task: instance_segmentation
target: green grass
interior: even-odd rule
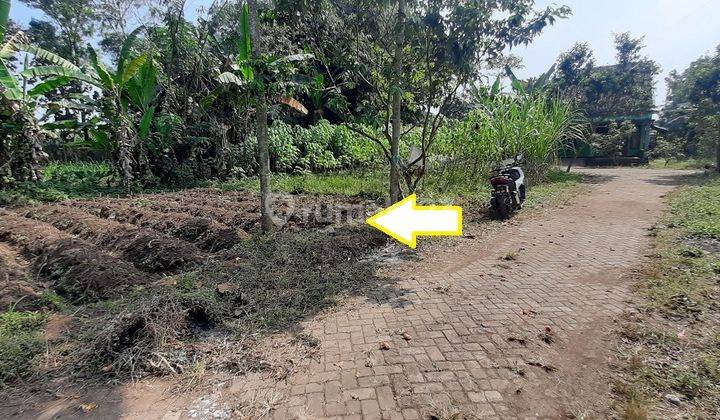
[[[365,170],[361,171],[347,171],[325,174],[287,175],[272,175],[271,180],[271,190],[296,194],[324,194],[375,199],[384,199],[388,194],[387,174],[378,170]],[[417,193],[422,203],[472,203],[488,201],[490,194],[490,186],[486,179],[470,181],[462,179],[456,180],[449,186],[446,179],[441,180],[430,173],[424,180]],[[553,169],[545,177],[543,181],[529,187],[528,202],[531,206],[566,195],[568,189],[580,185],[583,181],[583,175]],[[220,188],[226,190],[240,190],[259,191],[259,181],[254,177],[216,184]]]
[[[8,311],[0,315],[0,388],[3,388],[16,379],[23,378],[32,373],[33,359],[43,351],[43,344],[40,330],[46,321],[45,314],[38,312],[24,312]]]
[[[720,238],[720,179],[714,178],[707,181],[704,185],[688,187],[681,190],[675,196],[672,203],[673,223],[683,228],[690,234],[697,236],[713,238]]]
[[[387,193],[387,182],[382,172],[369,170],[360,171],[346,171],[335,173],[295,175],[273,174],[271,178],[271,190],[297,194],[303,193],[308,194],[339,195],[354,197],[364,197],[375,199],[384,197]],[[257,178],[246,178],[217,184],[223,190],[242,190],[259,191],[259,182]]]
[[[43,180],[37,183],[27,182],[20,184],[13,189],[0,191],[0,205],[23,205],[37,201],[48,202],[60,201],[75,198],[88,198],[100,195],[118,195],[124,192],[118,181],[112,174],[112,169],[105,163],[52,163],[45,168],[43,174]]]
[[[681,170],[690,169],[702,169],[709,164],[713,164],[713,162],[709,160],[705,159],[700,159],[691,158],[680,160],[672,159],[668,162],[664,159],[655,159],[648,162],[648,167],[654,169],[677,169]]]
[[[627,408],[639,401],[645,401],[647,412],[654,413],[653,406],[661,403],[666,393],[676,394],[689,403],[686,415],[690,417],[715,418],[720,414],[720,337],[716,327],[720,322],[720,307],[716,301],[720,290],[720,252],[712,244],[720,239],[720,178],[699,177],[691,185],[685,186],[669,195],[670,212],[665,219],[652,230],[656,242],[655,261],[648,265],[645,279],[640,285],[640,290],[646,297],[642,314],[625,325],[623,335],[627,340],[624,351],[633,356],[626,358],[624,384],[617,389],[632,391],[624,393]]]
[[[571,194],[567,194],[583,184],[584,180],[583,175],[576,173],[569,173],[563,170],[552,170],[547,175],[544,181],[534,185],[531,184],[528,191],[527,206],[532,207],[557,203],[561,203],[570,198]]]

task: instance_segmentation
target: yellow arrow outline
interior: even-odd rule
[[[391,237],[413,249],[417,247],[417,236],[462,236],[463,224],[463,214],[461,206],[451,205],[440,205],[418,206],[416,194],[411,195],[387,208],[386,208],[365,220],[367,224],[381,231]],[[457,216],[457,223],[458,229],[451,231],[432,230],[428,231],[417,231],[413,230],[412,236],[412,240],[409,241],[381,225],[376,222],[377,219],[393,211],[397,208],[407,203],[409,200],[412,205],[412,210],[430,210],[453,211]]]

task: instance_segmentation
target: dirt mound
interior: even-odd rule
[[[145,271],[156,272],[170,271],[198,261],[202,258],[202,252],[192,245],[182,241],[163,235],[151,230],[106,219],[100,219],[79,209],[57,205],[48,205],[26,211],[26,216],[52,224],[59,229],[68,231],[108,250],[120,252],[122,259],[132,262],[135,266]]]
[[[104,252],[99,251],[95,245],[73,237],[51,226],[8,211],[0,211],[0,240],[14,244],[28,258],[34,271],[48,281],[59,294],[75,299],[85,298],[98,299],[119,295],[136,285],[148,283],[153,278],[140,272],[130,264]]]
[[[134,206],[124,201],[116,200],[95,200],[93,201],[77,201],[66,203],[67,206],[81,208],[98,217],[112,220],[158,231],[175,237],[179,239],[193,243],[200,248],[211,252],[229,248],[242,240],[248,239],[249,235],[243,229],[233,228],[206,217],[199,217],[177,212],[161,212],[142,206]]]
[[[6,311],[11,308],[21,310],[28,306],[33,300],[39,296],[39,292],[31,283],[31,275],[27,272],[28,263],[10,247],[6,244],[0,242],[0,311]]]
[[[163,213],[184,213],[194,217],[210,218],[223,224],[235,228],[240,228],[246,230],[254,226],[259,219],[259,213],[255,214],[240,208],[235,204],[231,205],[224,201],[214,202],[207,201],[211,204],[194,204],[187,200],[180,201],[163,195],[148,195],[132,200],[130,203],[135,206],[139,206]]]

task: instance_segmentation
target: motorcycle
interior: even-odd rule
[[[492,176],[489,181],[492,187],[490,206],[499,219],[507,219],[516,211],[521,209],[526,197],[526,189],[523,169],[519,166],[523,156],[519,155],[514,158],[503,161],[492,172]]]

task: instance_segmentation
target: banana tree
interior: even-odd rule
[[[143,159],[142,147],[138,147],[138,139],[148,135],[155,109],[150,105],[156,88],[156,73],[152,62],[145,53],[131,59],[131,49],[138,35],[145,28],[139,27],[127,36],[120,51],[116,68],[110,71],[99,58],[93,47],[88,47],[91,68],[85,71],[56,57],[45,57],[52,65],[31,68],[21,73],[24,77],[47,77],[64,78],[81,81],[92,85],[103,92],[103,112],[107,123],[89,131],[94,141],[101,145],[110,145],[116,154],[116,163],[122,175],[125,186],[129,190],[136,175],[136,152],[140,151],[140,159]],[[139,128],[135,127],[131,106],[137,106],[143,114]]]
[[[29,54],[33,54],[39,60],[52,62],[59,66],[65,66],[70,71],[80,70],[66,60],[50,52],[26,43],[24,35],[20,32],[4,42],[9,16],[10,0],[0,0],[0,39],[4,41],[0,46],[0,89],[4,104],[3,108],[2,139],[0,139],[0,166],[4,175],[3,181],[40,180],[42,176],[39,161],[44,154],[42,144],[48,132],[39,122],[36,116],[40,98],[44,95],[71,82],[71,78],[59,75],[43,78],[31,85],[29,73],[32,69],[29,64]],[[9,63],[20,52],[25,52],[23,70],[18,76],[10,72]]]
[[[297,54],[282,56],[266,55],[257,14],[255,1],[247,1],[242,7],[240,23],[240,37],[235,62],[231,71],[221,73],[217,78],[220,83],[236,87],[251,96],[255,103],[256,134],[258,141],[258,159],[260,164],[261,208],[261,228],[266,231],[272,228],[269,203],[269,182],[270,170],[267,131],[267,102],[286,105],[304,114],[308,113],[307,109],[297,100],[287,96],[288,91],[301,87],[301,83],[292,78],[297,75],[298,70],[295,63],[313,58],[313,54]]]

